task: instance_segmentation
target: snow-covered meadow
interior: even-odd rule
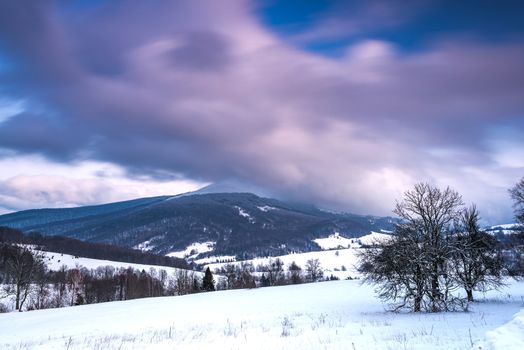
[[[248,260],[236,261],[234,257],[222,256],[212,257],[194,260],[195,263],[208,267],[213,271],[221,268],[228,264],[240,265],[243,263],[251,263],[256,267],[260,265],[268,265],[272,260],[279,259],[283,262],[286,270],[293,261],[303,269],[305,267],[308,260],[318,259],[325,278],[332,275],[341,279],[352,278],[359,278],[360,274],[357,270],[359,248],[365,245],[371,245],[388,240],[391,236],[387,234],[375,232],[369,234],[358,238],[347,238],[337,234],[333,234],[325,238],[320,238],[313,240],[323,250],[303,253],[299,253],[284,255],[273,257],[260,257]]]
[[[524,305],[524,282],[512,282],[502,291],[478,295],[480,301],[473,304],[469,312],[428,314],[392,313],[384,310],[384,306],[374,295],[372,287],[355,281],[335,281],[300,285],[214,292],[192,295],[143,299],[19,313],[0,314],[0,348],[6,349],[200,349],[208,347],[226,349],[479,349],[521,349],[524,333],[521,311],[518,318],[512,318]]]
[[[283,262],[286,269],[293,261],[304,270],[308,260],[315,259],[319,260],[325,277],[333,275],[341,279],[345,279],[349,277],[355,278],[360,275],[356,268],[358,261],[357,254],[358,250],[350,248],[348,249],[318,251],[285,255],[274,257],[264,257],[247,260],[230,262],[214,263],[207,264],[204,259],[204,267],[209,267],[213,271],[219,269],[227,264],[241,265],[243,263],[252,263],[254,267],[261,265],[266,265],[278,258]]]
[[[137,270],[144,270],[148,272],[152,269],[158,273],[161,270],[166,270],[167,274],[172,274],[181,269],[165,266],[141,264],[114,261],[110,260],[96,259],[81,257],[76,257],[71,255],[52,252],[42,252],[48,268],[51,270],[59,270],[62,266],[66,266],[67,268],[84,267],[88,269],[95,269],[99,267],[110,266],[114,267],[115,269],[126,268],[130,267]]]

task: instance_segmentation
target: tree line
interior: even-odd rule
[[[252,263],[243,263],[239,265],[227,264],[214,272],[220,275],[217,282],[208,266],[203,274],[192,270],[178,269],[172,274],[163,269],[138,270],[131,267],[125,268],[116,268],[112,266],[101,266],[95,269],[89,269],[79,266],[72,268],[64,266],[55,271],[47,269],[47,258],[44,253],[30,246],[3,242],[0,246],[0,282],[2,295],[14,298],[14,309],[18,311],[61,307],[151,297],[181,295],[219,290],[261,287],[305,283],[339,278],[332,277],[324,278],[319,259],[309,259],[303,269],[293,261],[286,269],[281,259],[271,259],[268,264],[255,267]],[[0,311],[9,311],[6,305],[0,304]]]
[[[38,246],[40,250],[85,257],[87,258],[100,259],[132,263],[173,267],[187,269],[192,268],[184,259],[159,255],[155,254],[108,244],[88,242],[61,236],[46,236],[36,232],[25,234],[18,230],[7,227],[0,226],[0,243],[14,243]]]
[[[515,237],[514,245],[510,247],[499,244],[496,238],[482,230],[479,224],[480,216],[477,207],[473,205],[466,207],[460,194],[450,188],[440,189],[425,183],[418,183],[412,189],[405,192],[403,198],[396,203],[394,213],[402,220],[397,225],[391,239],[386,242],[378,242],[373,247],[361,250],[359,269],[363,274],[366,281],[376,285],[379,297],[386,301],[390,301],[393,311],[406,308],[416,312],[425,311],[432,312],[467,309],[469,303],[474,301],[474,291],[484,291],[504,286],[504,275],[516,276],[523,275],[524,236],[522,232]],[[510,194],[515,203],[516,219],[524,225],[524,178],[510,190]]]
[[[215,290],[215,282],[209,268],[203,277],[201,273],[189,270],[178,269],[171,275],[165,270],[152,268],[148,271],[131,268],[116,268],[112,266],[102,266],[95,269],[88,269],[80,266],[72,268],[62,266],[58,271],[48,270],[47,265],[47,259],[44,253],[29,246],[9,243],[0,243],[0,295],[14,298],[14,309],[19,311],[26,310],[62,307],[68,306],[151,297],[174,295],[181,295]],[[0,311],[8,311],[6,305],[0,305]]]
[[[294,261],[286,266],[280,258],[270,259],[267,264],[260,264],[256,266],[251,262],[242,262],[239,264],[226,264],[219,268],[215,269],[215,273],[225,277],[219,284],[219,289],[237,289],[276,286],[316,282],[324,280],[334,280],[339,278],[332,276],[325,278],[319,259],[308,259],[303,269]]]

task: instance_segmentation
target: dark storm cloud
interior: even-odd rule
[[[0,126],[0,139],[3,147],[13,149],[23,153],[40,153],[56,159],[65,159],[72,160],[78,155],[74,152],[85,145],[86,137],[82,132],[72,133],[71,131],[76,128],[71,126],[69,120],[58,120],[40,115],[26,113],[22,113],[11,118]]]
[[[260,24],[246,0],[223,2],[164,1],[155,3],[118,1],[87,8],[63,7],[60,2],[2,2],[0,25],[0,50],[17,63],[1,76],[0,88],[9,92],[9,98],[27,101],[27,111],[0,124],[0,146],[22,153],[37,153],[66,161],[76,158],[109,161],[126,167],[132,174],[169,174],[206,181],[236,178],[297,198],[361,212],[388,213],[395,198],[414,181],[425,180],[454,185],[460,191],[490,208],[505,200],[505,188],[523,172],[522,166],[510,160],[518,154],[503,153],[502,140],[518,150],[523,139],[497,130],[522,127],[524,104],[524,44],[516,39],[496,44],[445,35],[426,43],[426,50],[406,53],[394,42],[364,38],[347,46],[342,56],[335,59],[290,47]],[[389,26],[406,22],[395,10]],[[492,191],[491,200],[477,193],[487,185]],[[503,180],[496,183],[491,180],[498,174]],[[506,217],[507,212],[492,215]]]

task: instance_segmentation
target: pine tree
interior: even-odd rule
[[[295,261],[294,261],[289,265],[288,269],[290,273],[290,279],[292,284],[298,284],[302,283],[301,270],[302,270],[300,266],[297,265]]]
[[[80,293],[76,293],[76,298],[74,304],[76,306],[85,304],[85,302],[84,298]]]
[[[204,291],[215,291],[215,282],[213,276],[209,267],[207,267],[203,280],[203,286],[202,286]]]
[[[270,286],[270,282],[268,278],[264,275],[266,274],[262,274],[261,281],[261,285],[262,287],[266,287]]]

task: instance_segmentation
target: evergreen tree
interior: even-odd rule
[[[80,293],[76,293],[76,298],[74,304],[76,306],[85,304],[85,302],[84,298]]]
[[[288,269],[290,273],[290,279],[292,284],[298,284],[302,283],[301,271],[302,271],[301,267],[297,265],[295,261],[294,261],[289,265]]]
[[[268,278],[264,275],[266,274],[262,274],[261,281],[261,285],[262,287],[266,287],[270,286],[270,282]]]
[[[203,290],[206,291],[215,291],[215,282],[213,276],[209,267],[207,267],[203,280]]]

